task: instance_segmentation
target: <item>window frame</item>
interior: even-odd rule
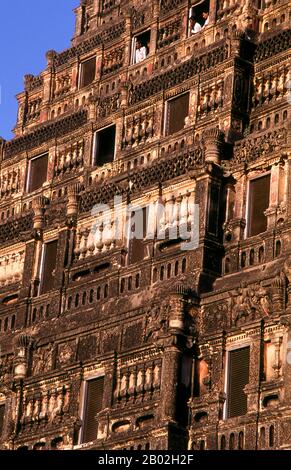
[[[47,184],[48,179],[48,175],[49,157],[49,153],[48,151],[40,154],[29,159],[28,166],[27,176],[26,180],[25,191],[27,194],[30,194],[41,189],[46,182]],[[47,164],[46,179],[38,188],[31,190],[30,189],[30,183],[32,167],[32,163],[30,162],[37,160],[38,158],[45,157],[43,156],[47,156]]]
[[[105,381],[105,371],[103,370],[99,372],[96,372],[96,374],[85,377],[81,386],[81,392],[80,407],[79,412],[82,424],[82,425],[79,431],[78,440],[78,445],[86,444],[86,442],[83,442],[84,434],[85,422],[86,408],[87,406],[88,382],[95,379],[104,378],[104,383]],[[103,390],[103,399],[104,397],[104,388]]]
[[[250,235],[250,229],[251,203],[250,197],[251,195],[251,183],[255,180],[257,180],[266,176],[270,175],[270,185],[269,204],[268,208],[270,206],[271,186],[271,177],[272,179],[271,171],[267,171],[260,175],[252,176],[254,177],[249,178],[247,182],[246,201],[246,223],[244,237],[245,239],[257,236],[260,234],[254,235]],[[263,233],[265,232],[260,232]]]
[[[97,62],[97,55],[93,55],[93,56],[88,57],[80,61],[78,72],[78,90],[80,90],[89,86],[96,80]],[[95,69],[94,78],[91,82],[86,85],[82,85],[83,73],[83,65],[93,59],[94,57],[95,59]]]
[[[142,62],[138,63],[135,62],[136,44],[138,36],[139,37],[145,33],[150,32],[150,41],[151,43],[151,38],[152,32],[151,28],[146,28],[148,29],[143,30],[138,33],[134,35],[133,35],[131,43],[131,52],[130,65],[132,66],[137,65],[141,65],[149,56],[151,52],[150,47],[146,57]]]
[[[249,348],[249,356],[251,360],[251,342],[247,341],[240,344],[236,344],[232,346],[227,348],[226,352],[225,361],[224,387],[224,393],[226,397],[223,406],[222,418],[224,421],[229,419],[233,419],[233,417],[228,417],[229,395],[228,396],[229,388],[229,381],[230,359],[230,354],[235,351],[241,349],[245,348]],[[250,363],[251,361],[249,362],[249,366],[250,368]],[[234,417],[237,418],[239,417]]]
[[[38,296],[47,294],[50,291],[46,292],[42,292],[43,283],[44,271],[44,267],[46,251],[46,245],[53,242],[57,242],[57,245],[58,245],[58,242],[59,240],[56,236],[56,238],[45,240],[42,246],[41,256],[40,265],[40,271],[38,291]],[[57,247],[57,251],[58,250],[58,246]],[[56,265],[57,267],[57,263],[56,261]]]
[[[175,95],[172,97],[168,98],[165,102],[164,114],[163,133],[163,137],[169,137],[174,135],[182,131],[185,125],[185,122],[184,125],[180,130],[173,133],[168,133],[168,124],[169,102],[173,101],[178,98],[184,95],[188,94],[189,96],[188,109],[188,113],[185,117],[189,116],[190,104],[190,89],[185,91],[184,91]]]
[[[114,162],[116,158],[117,149],[116,145],[117,137],[117,127],[115,123],[113,123],[96,130],[94,133],[93,141],[92,158],[92,165],[93,167],[102,168],[103,166]],[[104,130],[109,128],[111,127],[115,127],[115,131],[114,148],[114,153],[113,158],[111,162],[104,163],[103,165],[98,165],[97,162],[96,154],[97,150],[97,135]]]

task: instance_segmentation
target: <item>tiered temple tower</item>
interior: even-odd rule
[[[290,26],[291,2],[287,0],[82,0],[76,11],[76,28],[71,47],[63,52],[48,51],[46,68],[39,76],[25,75],[25,90],[17,96],[19,107],[14,138],[10,141],[0,140],[0,446],[4,449],[291,449],[291,216],[290,91]],[[132,236],[138,214],[146,224],[141,238]],[[181,227],[194,227],[196,240],[181,238]],[[105,222],[98,203],[108,205]],[[158,224],[164,229],[165,239],[158,238]],[[114,196],[120,200],[114,213]],[[176,237],[170,236],[178,225]]]

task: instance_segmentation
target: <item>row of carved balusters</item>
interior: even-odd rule
[[[195,213],[194,196],[192,192],[186,194],[175,196],[170,194],[167,199],[157,201],[148,208],[148,216],[147,235],[152,237],[156,233],[171,232],[175,231],[176,236],[183,235],[194,223]],[[77,233],[74,254],[77,260],[85,258],[100,253],[105,252],[117,246],[118,241],[124,237],[124,230],[120,220],[115,220],[111,219],[100,223],[97,221],[90,227],[80,228]]]
[[[1,287],[20,281],[22,277],[24,265],[24,258],[25,254],[24,250],[19,252],[6,255],[0,257],[0,285]]]
[[[145,111],[138,114],[133,117],[128,118],[125,125],[124,136],[122,140],[122,148],[125,149],[133,148],[143,143],[150,142],[154,134],[154,110],[150,109]]]
[[[237,8],[239,7],[239,2],[238,4],[237,0],[220,0],[218,4],[218,11],[217,13],[218,19],[223,20],[221,19],[226,19],[230,14],[232,12]]]
[[[181,19],[179,18],[172,22],[167,24],[158,31],[158,41],[157,45],[159,49],[166,46],[179,39],[180,37],[180,33]]]
[[[192,226],[194,222],[195,213],[194,212],[195,208],[194,203],[194,194],[190,192],[184,195],[172,196],[162,202],[162,206],[156,211],[156,221],[160,225],[156,228],[166,232],[168,231],[175,230],[177,234],[177,238],[179,235],[179,231],[182,232],[182,230]],[[159,216],[158,211],[159,210],[162,212]]]
[[[282,67],[282,68],[276,70],[262,75],[254,78],[254,84],[253,107],[255,108],[271,101],[284,97],[288,93],[288,89],[289,77],[290,73],[287,68]]]
[[[151,363],[137,365],[119,370],[117,379],[116,388],[114,392],[114,400],[116,404],[123,401],[140,400],[152,399],[158,396],[160,388],[161,372],[161,361],[154,361]]]
[[[223,105],[224,82],[221,79],[220,81],[200,90],[199,95],[200,93],[200,98],[197,110],[197,116],[202,117],[206,115],[210,112],[222,107]]]
[[[56,79],[53,86],[53,98],[57,98],[64,95],[70,91],[71,85],[71,78],[70,74],[66,74],[58,77]]]
[[[76,242],[76,246],[74,252],[75,257],[77,260],[86,258],[86,257],[90,256],[107,251],[115,247],[117,243],[116,236],[117,231],[116,228],[117,221],[109,221],[106,223],[97,224],[91,228],[85,228],[80,229],[77,233]]]
[[[24,431],[28,425],[29,428],[35,424],[37,425],[43,420],[52,424],[58,416],[60,419],[68,412],[70,399],[70,390],[68,386],[62,386],[51,390],[42,390],[38,393],[32,396],[28,395],[25,395],[23,401],[23,412],[21,422],[21,430]]]
[[[107,75],[117,70],[121,67],[122,67],[124,59],[124,48],[119,47],[115,49],[110,51],[105,55],[103,60],[102,75],[103,76]]]
[[[28,105],[25,115],[25,122],[28,123],[39,120],[40,115],[40,110],[42,102],[42,100],[40,97],[29,102]]]
[[[8,197],[19,192],[20,190],[20,183],[21,185],[20,177],[21,173],[19,168],[13,168],[15,169],[11,169],[8,171],[3,171],[0,184],[1,188],[1,197]]]
[[[70,146],[59,152],[57,156],[57,161],[55,167],[55,176],[59,176],[69,172],[80,168],[83,166],[84,158],[84,148],[85,144],[83,139],[80,141],[76,142]]]

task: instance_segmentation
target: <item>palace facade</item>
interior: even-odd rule
[[[47,67],[39,76],[25,75],[25,90],[17,95],[19,108],[12,141],[0,140],[0,447],[4,449],[291,449],[291,228],[290,77],[291,2],[287,0],[109,0],[83,0],[75,10],[76,25],[71,47],[63,52],[47,51]],[[138,217],[143,223],[142,237],[134,235]],[[164,232],[164,238],[159,237],[158,225]]]

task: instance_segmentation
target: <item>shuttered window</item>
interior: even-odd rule
[[[184,128],[185,123],[185,119],[188,115],[189,111],[189,93],[185,93],[173,99],[172,99],[167,102],[166,129],[166,135],[170,135],[175,133],[179,131]]]
[[[81,88],[85,87],[92,83],[95,79],[96,69],[96,58],[94,55],[94,57],[89,59],[89,60],[84,61],[81,65],[80,88]]]
[[[43,253],[42,269],[41,282],[40,293],[43,294],[53,289],[54,287],[54,276],[56,267],[57,255],[58,240],[54,240],[45,244],[43,247],[44,252]]]
[[[253,236],[261,233],[267,230],[267,219],[264,213],[269,206],[270,188],[270,174],[264,176],[250,181],[249,190],[249,219],[248,224],[249,228],[248,232],[248,236]]]
[[[96,440],[97,436],[97,432],[98,424],[95,418],[97,413],[102,410],[102,406],[104,385],[104,377],[98,377],[98,378],[87,381],[87,386],[85,406],[84,421],[82,443],[89,442]]]
[[[4,423],[4,417],[5,409],[5,405],[0,405],[0,437],[1,437],[3,433]]]
[[[48,153],[38,157],[31,160],[29,166],[28,180],[27,191],[30,192],[34,191],[42,187],[43,183],[47,181],[48,159]]]
[[[101,130],[96,133],[95,142],[95,148],[94,165],[101,166],[114,160],[115,148],[115,143],[116,129],[115,125]]]
[[[247,411],[247,397],[244,391],[244,387],[249,383],[249,370],[250,350],[249,346],[244,348],[238,349],[230,352],[229,355],[228,389],[228,401],[227,414],[228,418],[244,415]]]

